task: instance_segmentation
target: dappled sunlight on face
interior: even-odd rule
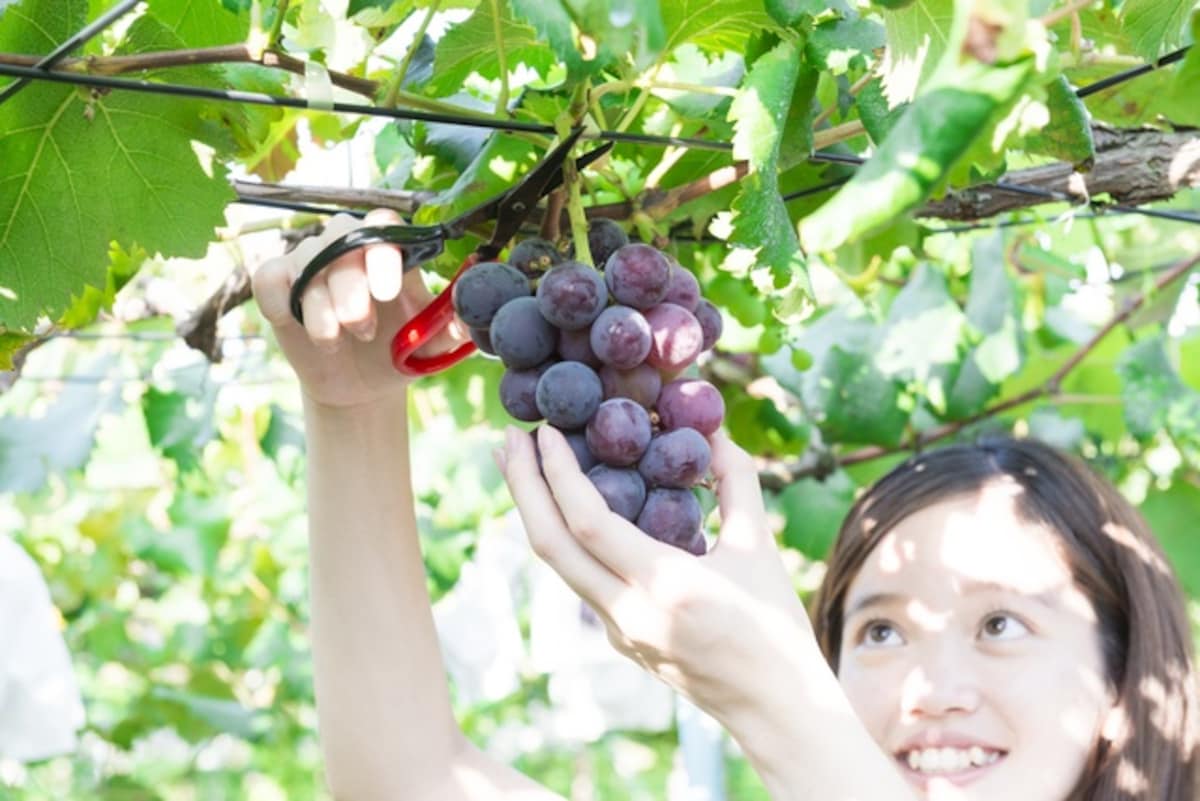
[[[838,679],[873,737],[926,799],[1064,801],[1079,777],[1113,703],[1105,681],[1097,617],[1088,599],[1075,587],[1055,532],[1020,518],[1016,504],[1023,489],[1014,481],[999,478],[977,493],[942,501],[905,518],[884,536],[859,571],[847,592]],[[907,758],[914,738],[945,746],[962,746],[946,753],[918,752],[914,771]]]

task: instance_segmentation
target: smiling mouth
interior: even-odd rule
[[[1005,751],[988,751],[981,749],[967,749],[967,762],[961,757],[957,758],[933,759],[923,756],[914,756],[909,752],[895,754],[894,758],[900,766],[904,775],[924,791],[933,780],[940,779],[959,786],[964,786],[977,780],[1003,761],[1009,753]]]

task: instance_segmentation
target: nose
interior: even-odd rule
[[[904,679],[901,696],[903,711],[909,717],[938,717],[953,713],[972,713],[979,708],[981,700],[981,681],[979,669],[966,654],[960,653],[950,642],[934,643],[916,660]]]

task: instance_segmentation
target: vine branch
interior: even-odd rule
[[[951,436],[968,426],[1042,398],[1059,396],[1062,382],[1114,329],[1123,324],[1153,295],[1190,273],[1200,262],[1200,253],[1175,262],[1155,282],[1152,289],[1129,297],[1119,310],[1086,342],[1079,347],[1044,383],[1008,399],[999,402],[970,417],[940,425],[917,434],[897,447],[870,446],[830,459],[802,460],[781,468],[768,470],[760,474],[760,481],[765,489],[779,491],[795,480],[810,477],[822,478],[834,469],[870,461],[887,455],[910,451],[919,451],[930,444]]]

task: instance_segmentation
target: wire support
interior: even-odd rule
[[[45,57],[36,63],[33,69],[44,71],[56,64],[71,52],[78,48],[135,8],[140,0],[122,0],[118,4],[61,44]],[[0,105],[30,83],[32,78],[24,77],[3,88],[0,92]]]
[[[1190,44],[1163,56],[1155,61],[1117,73],[1076,90],[1076,95],[1081,99],[1121,84],[1130,80],[1181,60],[1190,48]]]

